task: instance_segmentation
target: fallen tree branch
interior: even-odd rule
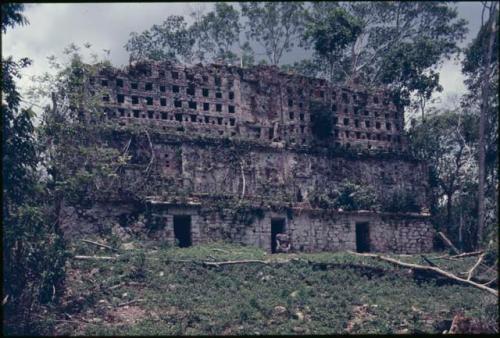
[[[496,281],[498,277],[496,277],[491,280],[487,282],[482,284],[482,285],[487,286],[491,284]]]
[[[479,284],[470,280],[461,278],[449,272],[443,270],[439,268],[431,266],[426,266],[415,264],[402,262],[395,259],[389,257],[376,254],[361,253],[357,253],[350,251],[346,251],[352,254],[360,256],[377,258],[381,260],[389,262],[393,264],[417,270],[426,271],[432,271],[453,280],[466,284],[470,285],[488,292],[498,297],[498,291],[482,284]]]
[[[434,263],[424,255],[421,255],[422,259],[431,266],[436,267],[438,266]]]
[[[222,249],[214,248],[210,250],[224,253],[230,253],[227,251]]]
[[[437,260],[441,259],[452,260],[458,260],[454,258],[451,258],[453,257],[447,254],[446,254],[444,255],[443,255],[435,257],[429,257],[432,259],[439,259]]]
[[[117,284],[113,286],[109,287],[109,290],[113,290],[123,286],[127,284],[125,283],[120,283],[118,284]]]
[[[73,259],[80,260],[116,260],[117,258],[118,257],[106,256],[91,256],[77,255],[73,257],[75,258]]]
[[[445,243],[454,251],[457,255],[461,253],[460,252],[453,244],[442,232],[438,232],[438,234]]]
[[[485,254],[486,253],[482,253],[480,257],[479,257],[477,261],[474,265],[468,272],[467,276],[467,280],[471,280],[472,277],[474,272],[481,263],[484,258]]]
[[[485,251],[481,250],[480,251],[470,252],[462,253],[457,255],[449,256],[449,258],[460,258],[474,256],[482,254]]]
[[[217,266],[226,265],[243,264],[254,263],[267,264],[265,265],[269,264],[269,261],[259,260],[238,260],[236,261],[228,261],[210,262],[206,261],[202,263],[207,266]]]
[[[146,135],[148,140],[151,151],[151,158],[145,171],[143,172],[148,173],[150,169],[150,168],[154,161],[155,157],[155,155],[153,147],[150,136],[147,130],[145,130]]]
[[[96,242],[91,241],[89,240],[83,239],[80,241],[87,243],[95,245],[101,247],[106,248],[113,251],[117,252],[119,251],[115,248]]]
[[[142,302],[145,300],[143,299],[137,299],[133,300],[123,303],[116,305],[119,307],[133,304],[138,302]]]

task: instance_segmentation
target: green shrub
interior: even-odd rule
[[[416,200],[414,193],[408,191],[401,188],[398,188],[391,194],[385,199],[382,210],[388,212],[419,212],[420,208]]]
[[[311,128],[312,134],[319,140],[323,140],[328,139],[331,135],[333,127],[333,116],[331,111],[328,106],[324,104],[316,102],[311,102],[310,110],[312,115]]]
[[[338,191],[338,195],[334,203],[334,208],[341,208],[348,211],[353,210],[377,210],[379,206],[376,195],[374,190],[371,186],[367,185],[362,186],[348,181],[344,181],[340,186]]]

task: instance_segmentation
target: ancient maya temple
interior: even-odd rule
[[[277,67],[265,66],[242,68],[226,65],[198,65],[189,67],[169,62],[153,62],[133,65],[122,70],[106,67],[88,80],[87,87],[92,95],[97,95],[107,122],[115,126],[114,142],[118,150],[126,148],[133,160],[120,171],[121,178],[127,181],[144,174],[147,165],[149,190],[141,201],[132,201],[120,194],[97,201],[83,211],[74,206],[65,207],[65,232],[91,232],[111,224],[119,224],[126,228],[139,214],[144,216],[145,227],[150,235],[169,243],[187,246],[222,240],[257,246],[274,253],[276,234],[288,234],[291,251],[301,252],[350,250],[404,253],[426,252],[432,249],[434,232],[427,213],[426,188],[427,166],[406,154],[403,112],[383,89],[368,90],[360,85],[335,86],[324,80],[280,72]],[[382,207],[377,210],[344,209],[328,202],[328,197],[335,196],[345,181],[371,188]],[[134,127],[149,127],[148,147],[135,149],[126,131]],[[412,210],[392,210],[386,206],[401,196],[411,196],[413,203]],[[331,128],[321,125],[330,120]]]

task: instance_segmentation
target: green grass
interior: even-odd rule
[[[64,312],[71,316],[71,321],[57,321],[56,334],[83,335],[159,335],[284,334],[381,333],[412,332],[440,333],[447,328],[456,312],[491,323],[498,319],[497,301],[495,297],[475,288],[442,282],[436,279],[416,280],[407,270],[367,257],[359,257],[344,253],[329,253],[285,255],[269,255],[258,248],[219,243],[182,249],[176,248],[139,248],[121,253],[117,261],[73,261],[68,271],[68,289],[71,293],[65,301]],[[279,260],[296,258],[285,264],[247,264],[206,267],[200,262],[214,260],[265,259]],[[454,260],[448,268],[465,271],[470,263]],[[408,262],[422,263],[420,256],[399,257]],[[127,307],[117,305],[135,299],[145,300]],[[79,247],[75,252],[89,254],[96,249]],[[127,315],[136,322],[126,322]],[[137,283],[132,285],[120,284],[126,282]],[[278,306],[286,308],[281,313]],[[122,316],[115,316],[117,310]]]

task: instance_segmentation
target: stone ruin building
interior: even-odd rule
[[[184,247],[212,241],[225,240],[261,247],[269,252],[276,252],[276,234],[288,234],[291,252],[335,251],[344,250],[407,253],[425,252],[432,249],[434,232],[427,213],[426,186],[427,165],[411,158],[406,152],[403,112],[384,90],[369,90],[359,85],[335,86],[324,80],[280,72],[277,67],[265,66],[242,68],[226,65],[197,65],[189,67],[169,62],[150,62],[128,67],[123,70],[108,67],[89,80],[90,91],[98,98],[106,118],[117,130],[113,137],[117,148],[129,150],[133,161],[119,174],[125,181],[143,174],[146,164],[151,171],[148,181],[152,184],[142,201],[133,203],[119,193],[97,202],[87,211],[76,215],[75,208],[66,208],[68,222],[78,222],[81,231],[90,231],[90,224],[107,221],[129,226],[127,221],[142,213],[145,218],[144,225],[151,235],[166,242]],[[335,196],[345,181],[371,188],[382,207],[376,210],[349,210],[324,202],[327,196]],[[127,128],[148,126],[151,149],[131,149]],[[384,208],[398,197],[398,192],[413,198],[414,210],[392,210]],[[144,157],[142,164],[134,163],[134,157]]]

